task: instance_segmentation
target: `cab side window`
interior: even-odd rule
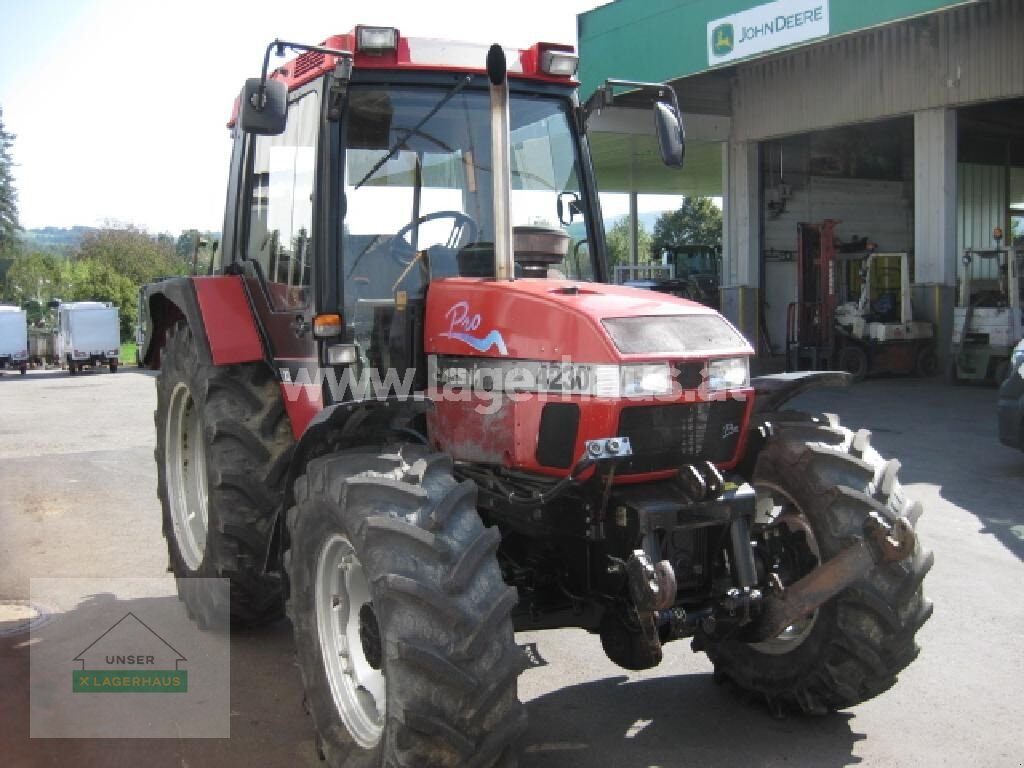
[[[318,92],[310,91],[290,103],[286,131],[279,136],[256,136],[253,149],[249,225],[246,256],[260,265],[274,309],[285,311],[309,307],[313,249],[311,240],[316,157],[316,144],[320,113]]]

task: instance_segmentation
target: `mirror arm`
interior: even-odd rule
[[[276,56],[283,57],[286,49],[298,52],[313,52],[336,57],[343,62],[347,62],[343,71],[350,73],[353,56],[353,52],[321,46],[285,41],[276,38],[266,48],[262,66],[259,89],[256,96],[259,103],[251,105],[256,109],[261,111],[265,105],[265,94],[271,53],[274,52]]]
[[[583,106],[584,120],[588,119],[593,112],[612,105],[615,99],[614,88],[629,88],[635,91],[652,92],[656,100],[663,101],[666,94],[676,114],[680,119],[682,115],[679,105],[677,95],[674,88],[664,83],[657,83],[612,79],[607,79],[587,100]]]

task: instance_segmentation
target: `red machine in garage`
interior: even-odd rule
[[[830,369],[846,371],[859,380],[876,373],[913,373],[924,376],[936,375],[938,368],[932,323],[913,320],[910,292],[911,265],[908,253],[881,253],[864,238],[843,243],[836,235],[837,220],[826,220],[816,225],[798,224],[798,301],[788,306],[786,355],[787,371]]]
[[[147,364],[158,368],[157,457],[165,537],[180,596],[198,622],[211,624],[222,607],[200,577],[229,578],[231,618],[251,624],[290,614],[310,713],[328,763],[342,765],[512,766],[525,715],[515,691],[523,660],[512,630],[577,626],[599,635],[607,656],[631,670],[657,665],[665,642],[690,637],[723,675],[774,704],[818,712],[846,707],[887,689],[916,654],[915,633],[931,612],[920,585],[932,562],[911,528],[922,508],[905,497],[896,476],[898,463],[880,458],[864,430],[855,434],[824,417],[777,411],[781,404],[810,385],[845,382],[843,374],[811,373],[749,379],[750,344],[715,310],[657,293],[607,285],[606,249],[586,130],[589,113],[622,107],[616,92],[635,90],[629,106],[650,112],[664,162],[682,164],[682,122],[673,91],[665,86],[610,81],[583,106],[576,100],[573,50],[543,43],[521,51],[404,38],[393,28],[363,27],[313,46],[276,42],[268,48],[262,76],[246,82],[230,125],[234,145],[220,263],[212,276],[166,280],[146,290]],[[274,49],[300,54],[268,75]]]

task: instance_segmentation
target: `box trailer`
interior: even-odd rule
[[[0,305],[0,368],[18,368],[22,374],[26,373],[28,365],[27,323],[26,311],[16,306]]]
[[[85,366],[107,365],[111,372],[116,372],[119,364],[120,338],[119,309],[108,302],[74,302],[59,305],[58,312],[57,356],[73,376]]]

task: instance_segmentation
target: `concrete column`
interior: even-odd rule
[[[760,278],[760,196],[758,143],[754,142],[740,142],[731,141],[722,144],[723,162],[723,267],[721,296],[723,314],[735,324],[756,348],[758,335],[758,294]]]
[[[636,265],[639,263],[639,236],[638,231],[639,227],[638,210],[638,193],[634,187],[629,194],[629,207],[630,229],[629,247],[631,264]]]
[[[957,192],[957,126],[955,109],[937,108],[914,113],[914,205],[915,211],[914,272],[912,293],[915,317],[933,322],[936,328],[936,348],[943,370],[948,369],[952,332],[952,321],[957,271],[956,234]]]

